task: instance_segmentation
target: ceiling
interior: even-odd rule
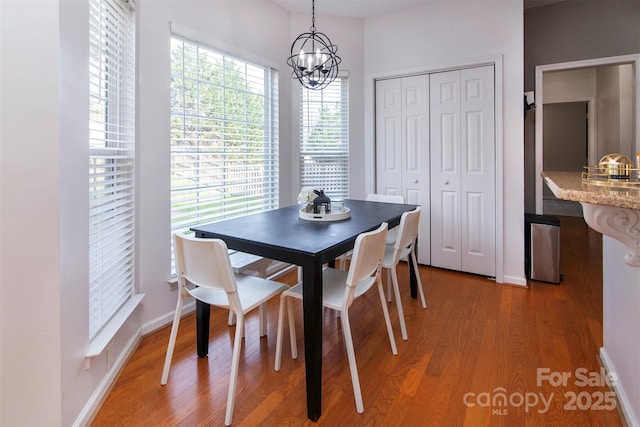
[[[364,18],[381,15],[427,3],[434,0],[317,0],[315,6],[316,15],[325,15],[358,18]],[[311,13],[311,8],[312,4],[311,0],[271,0],[275,3],[292,12],[307,13]]]
[[[322,15],[337,16],[355,18],[366,18],[379,15],[382,15],[400,10],[432,2],[439,0],[318,0],[315,5],[316,15]],[[271,0],[275,3],[292,12],[305,13],[311,13],[311,0]],[[524,8],[536,7],[558,2],[564,0],[524,0]],[[517,0],[501,0],[504,1],[519,1]],[[475,0],[478,1],[489,1],[487,0]]]

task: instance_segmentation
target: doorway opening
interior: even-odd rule
[[[545,213],[544,203],[545,199],[544,183],[541,174],[544,170],[567,170],[565,169],[552,169],[546,164],[547,158],[545,154],[546,110],[553,109],[552,104],[574,102],[588,102],[587,131],[588,146],[587,153],[587,165],[596,165],[603,154],[622,153],[635,160],[635,153],[640,150],[640,122],[638,118],[640,114],[640,54],[620,56],[538,66],[536,68],[536,97],[535,150],[536,163],[535,174],[535,195],[536,215]]]

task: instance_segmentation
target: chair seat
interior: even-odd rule
[[[234,273],[235,279],[237,284],[238,294],[244,314],[255,308],[266,300],[277,295],[284,290],[289,288],[287,285],[253,276]],[[188,291],[193,297],[212,305],[224,308],[229,308],[229,301],[226,292],[221,289],[214,289],[203,287],[197,287]]]
[[[342,311],[345,298],[345,285],[348,273],[345,271],[332,268],[325,268],[323,271],[323,306],[338,311]],[[375,281],[375,277],[368,277],[358,282],[354,294],[354,298],[358,297],[368,290],[373,282]],[[290,296],[298,299],[302,299],[302,284],[300,283],[283,292],[285,296]]]
[[[394,228],[389,229],[387,233],[386,242],[387,245],[394,245],[397,238],[398,231],[398,227],[394,227]]]
[[[256,272],[261,277],[266,277],[267,268],[271,265],[272,260],[259,256],[238,251],[229,251],[229,257],[234,273],[245,273],[247,270]]]

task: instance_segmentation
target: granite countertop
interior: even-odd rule
[[[631,187],[617,186],[609,186],[602,183],[595,184],[582,181],[582,172],[551,172],[542,172],[542,176],[547,185],[557,198],[565,200],[610,206],[640,210],[640,185]]]

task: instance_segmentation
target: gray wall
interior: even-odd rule
[[[533,91],[535,87],[535,67],[541,65],[629,54],[640,53],[640,0],[568,0],[544,6],[526,9],[524,13],[524,91]],[[535,213],[535,115],[529,113],[525,122],[525,212]]]

